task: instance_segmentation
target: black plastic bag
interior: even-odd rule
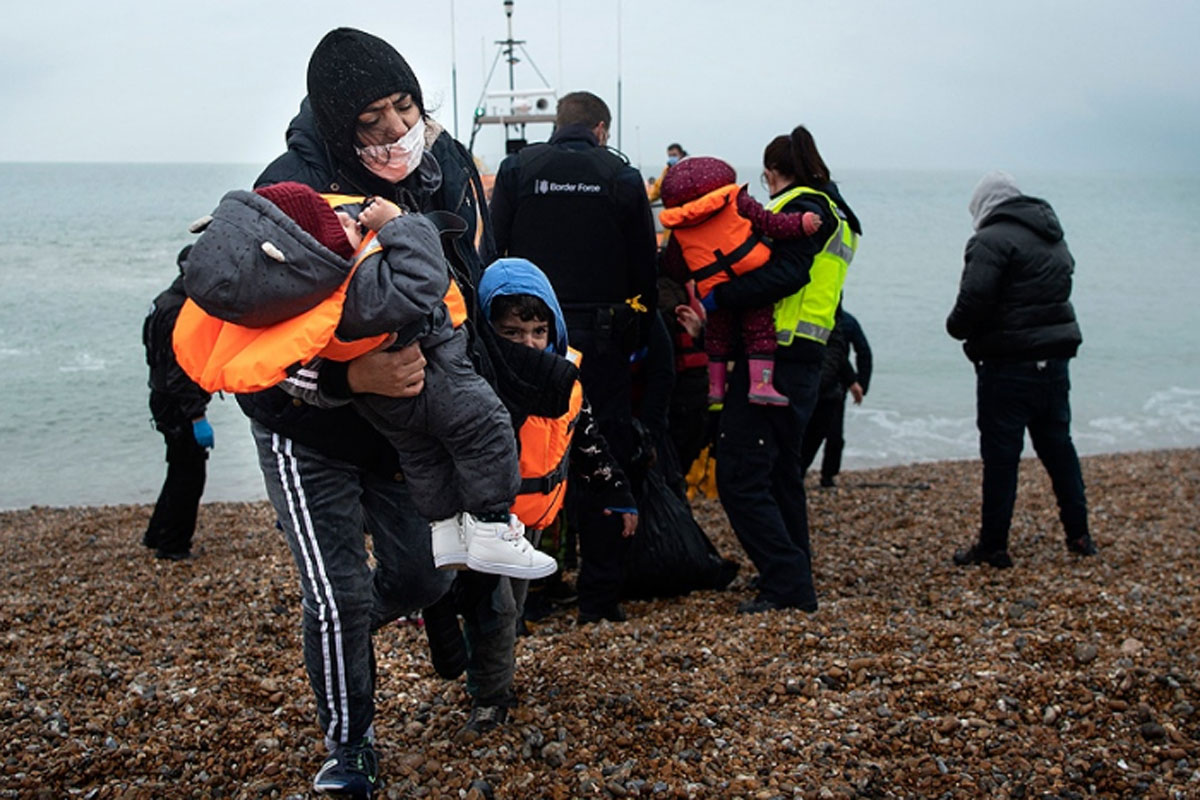
[[[708,537],[693,517],[688,503],[667,484],[659,463],[653,463],[646,471],[638,493],[639,520],[637,529],[622,565],[622,597],[633,599],[680,596],[693,590],[710,589],[723,590],[737,574],[739,564],[721,557]]]

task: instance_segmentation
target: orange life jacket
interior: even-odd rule
[[[319,355],[335,360],[350,360],[373,349],[386,340],[388,334],[350,341],[339,340],[335,334],[345,300],[347,286],[361,261],[381,249],[372,235],[364,244],[351,272],[339,287],[311,310],[270,326],[253,328],[222,320],[207,313],[190,298],[183,304],[177,319],[172,338],[176,358],[181,368],[206,391],[254,392],[274,386],[286,378],[289,371]]]
[[[583,392],[580,382],[576,380],[571,393],[568,411],[558,418],[528,416],[518,433],[521,445],[519,468],[522,484],[510,510],[529,528],[541,529],[552,523],[562,507],[567,487],[568,454],[574,431],[583,403]],[[581,353],[568,347],[568,358],[578,367],[581,362]]]
[[[345,341],[335,335],[340,321],[348,284],[359,265],[382,249],[374,233],[370,231],[359,246],[351,272],[341,285],[312,309],[271,326],[252,328],[225,321],[210,315],[189,298],[181,308],[173,333],[172,341],[178,364],[194,381],[208,392],[225,391],[236,393],[256,392],[274,386],[284,380],[292,370],[318,356],[337,361],[349,361],[379,346],[390,334]],[[466,301],[452,278],[443,301],[447,307],[452,324],[458,328],[467,318]],[[365,198],[340,195],[321,195],[333,207],[365,201]]]
[[[750,221],[737,212],[736,197],[741,188],[735,184],[729,184],[678,207],[663,209],[658,216],[662,225],[672,231],[672,235],[680,246],[699,294],[704,297],[717,285],[761,266],[770,258],[770,250],[753,231]]]

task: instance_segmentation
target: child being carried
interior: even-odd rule
[[[736,172],[728,163],[714,157],[694,156],[685,158],[669,168],[660,184],[664,208],[658,217],[680,250],[701,301],[708,297],[716,285],[764,265],[771,257],[771,249],[764,239],[787,240],[814,236],[821,228],[821,216],[811,211],[800,213],[770,213],[736,183]],[[788,399],[774,388],[772,378],[777,343],[773,307],[768,306],[740,312],[710,307],[704,341],[709,360],[709,402],[721,402],[725,394],[727,364],[733,357],[739,333],[748,361],[750,377],[749,402],[764,405],[788,405]]]
[[[240,392],[267,388],[317,355],[345,361],[397,335],[394,347],[418,342],[426,361],[424,389],[412,399],[360,393],[352,399],[357,411],[384,435],[396,450],[417,511],[431,522],[434,562],[440,568],[462,568],[526,579],[544,577],[557,569],[554,559],[536,550],[525,538],[523,524],[509,511],[520,485],[516,441],[508,412],[489,384],[475,372],[468,354],[464,299],[451,278],[437,227],[428,216],[405,212],[387,200],[320,195],[304,184],[290,182],[226,195],[185,263],[185,284],[191,298],[175,328],[175,346],[181,364],[198,383]]]

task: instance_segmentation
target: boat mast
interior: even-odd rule
[[[553,106],[556,101],[556,94],[524,47],[525,41],[514,39],[512,24],[514,0],[504,0],[503,5],[507,21],[507,39],[496,41],[498,48],[491,67],[484,82],[483,90],[474,110],[472,131],[468,147],[473,152],[476,136],[483,125],[503,125],[505,129],[505,154],[515,153],[527,144],[526,125],[532,123],[553,123],[555,116]],[[542,87],[530,90],[517,90],[515,68],[523,58],[542,82]],[[496,67],[503,56],[508,66],[508,91],[488,91]],[[508,107],[489,107],[489,100],[498,101]]]
[[[455,139],[458,139],[459,131],[459,123],[457,81],[456,45],[455,28],[455,9],[454,0],[450,0],[450,8],[451,22],[450,26],[451,46],[452,68],[452,103],[454,123],[454,127],[453,134]]]

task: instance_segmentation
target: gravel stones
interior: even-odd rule
[[[420,629],[393,625],[377,633],[379,754],[386,798],[732,798],[1200,796],[1200,561],[1195,510],[1200,506],[1200,451],[1192,449],[1085,458],[1083,466],[1100,555],[1082,560],[1065,552],[1049,481],[1035,461],[1024,461],[1010,548],[1016,568],[953,567],[949,554],[969,540],[978,523],[979,462],[952,462],[843,474],[837,489],[809,494],[819,611],[737,616],[753,573],[716,503],[697,503],[697,516],[723,554],[744,562],[730,591],[626,605],[630,622],[579,627],[561,612],[540,622],[517,645],[519,704],[506,725],[466,745],[453,742],[471,707],[463,683],[436,679]],[[200,556],[191,562],[157,562],[138,543],[150,511],[147,507],[37,508],[0,515],[0,798],[305,797],[323,753],[299,651],[299,603],[290,556],[266,504],[209,504],[201,509]]]

